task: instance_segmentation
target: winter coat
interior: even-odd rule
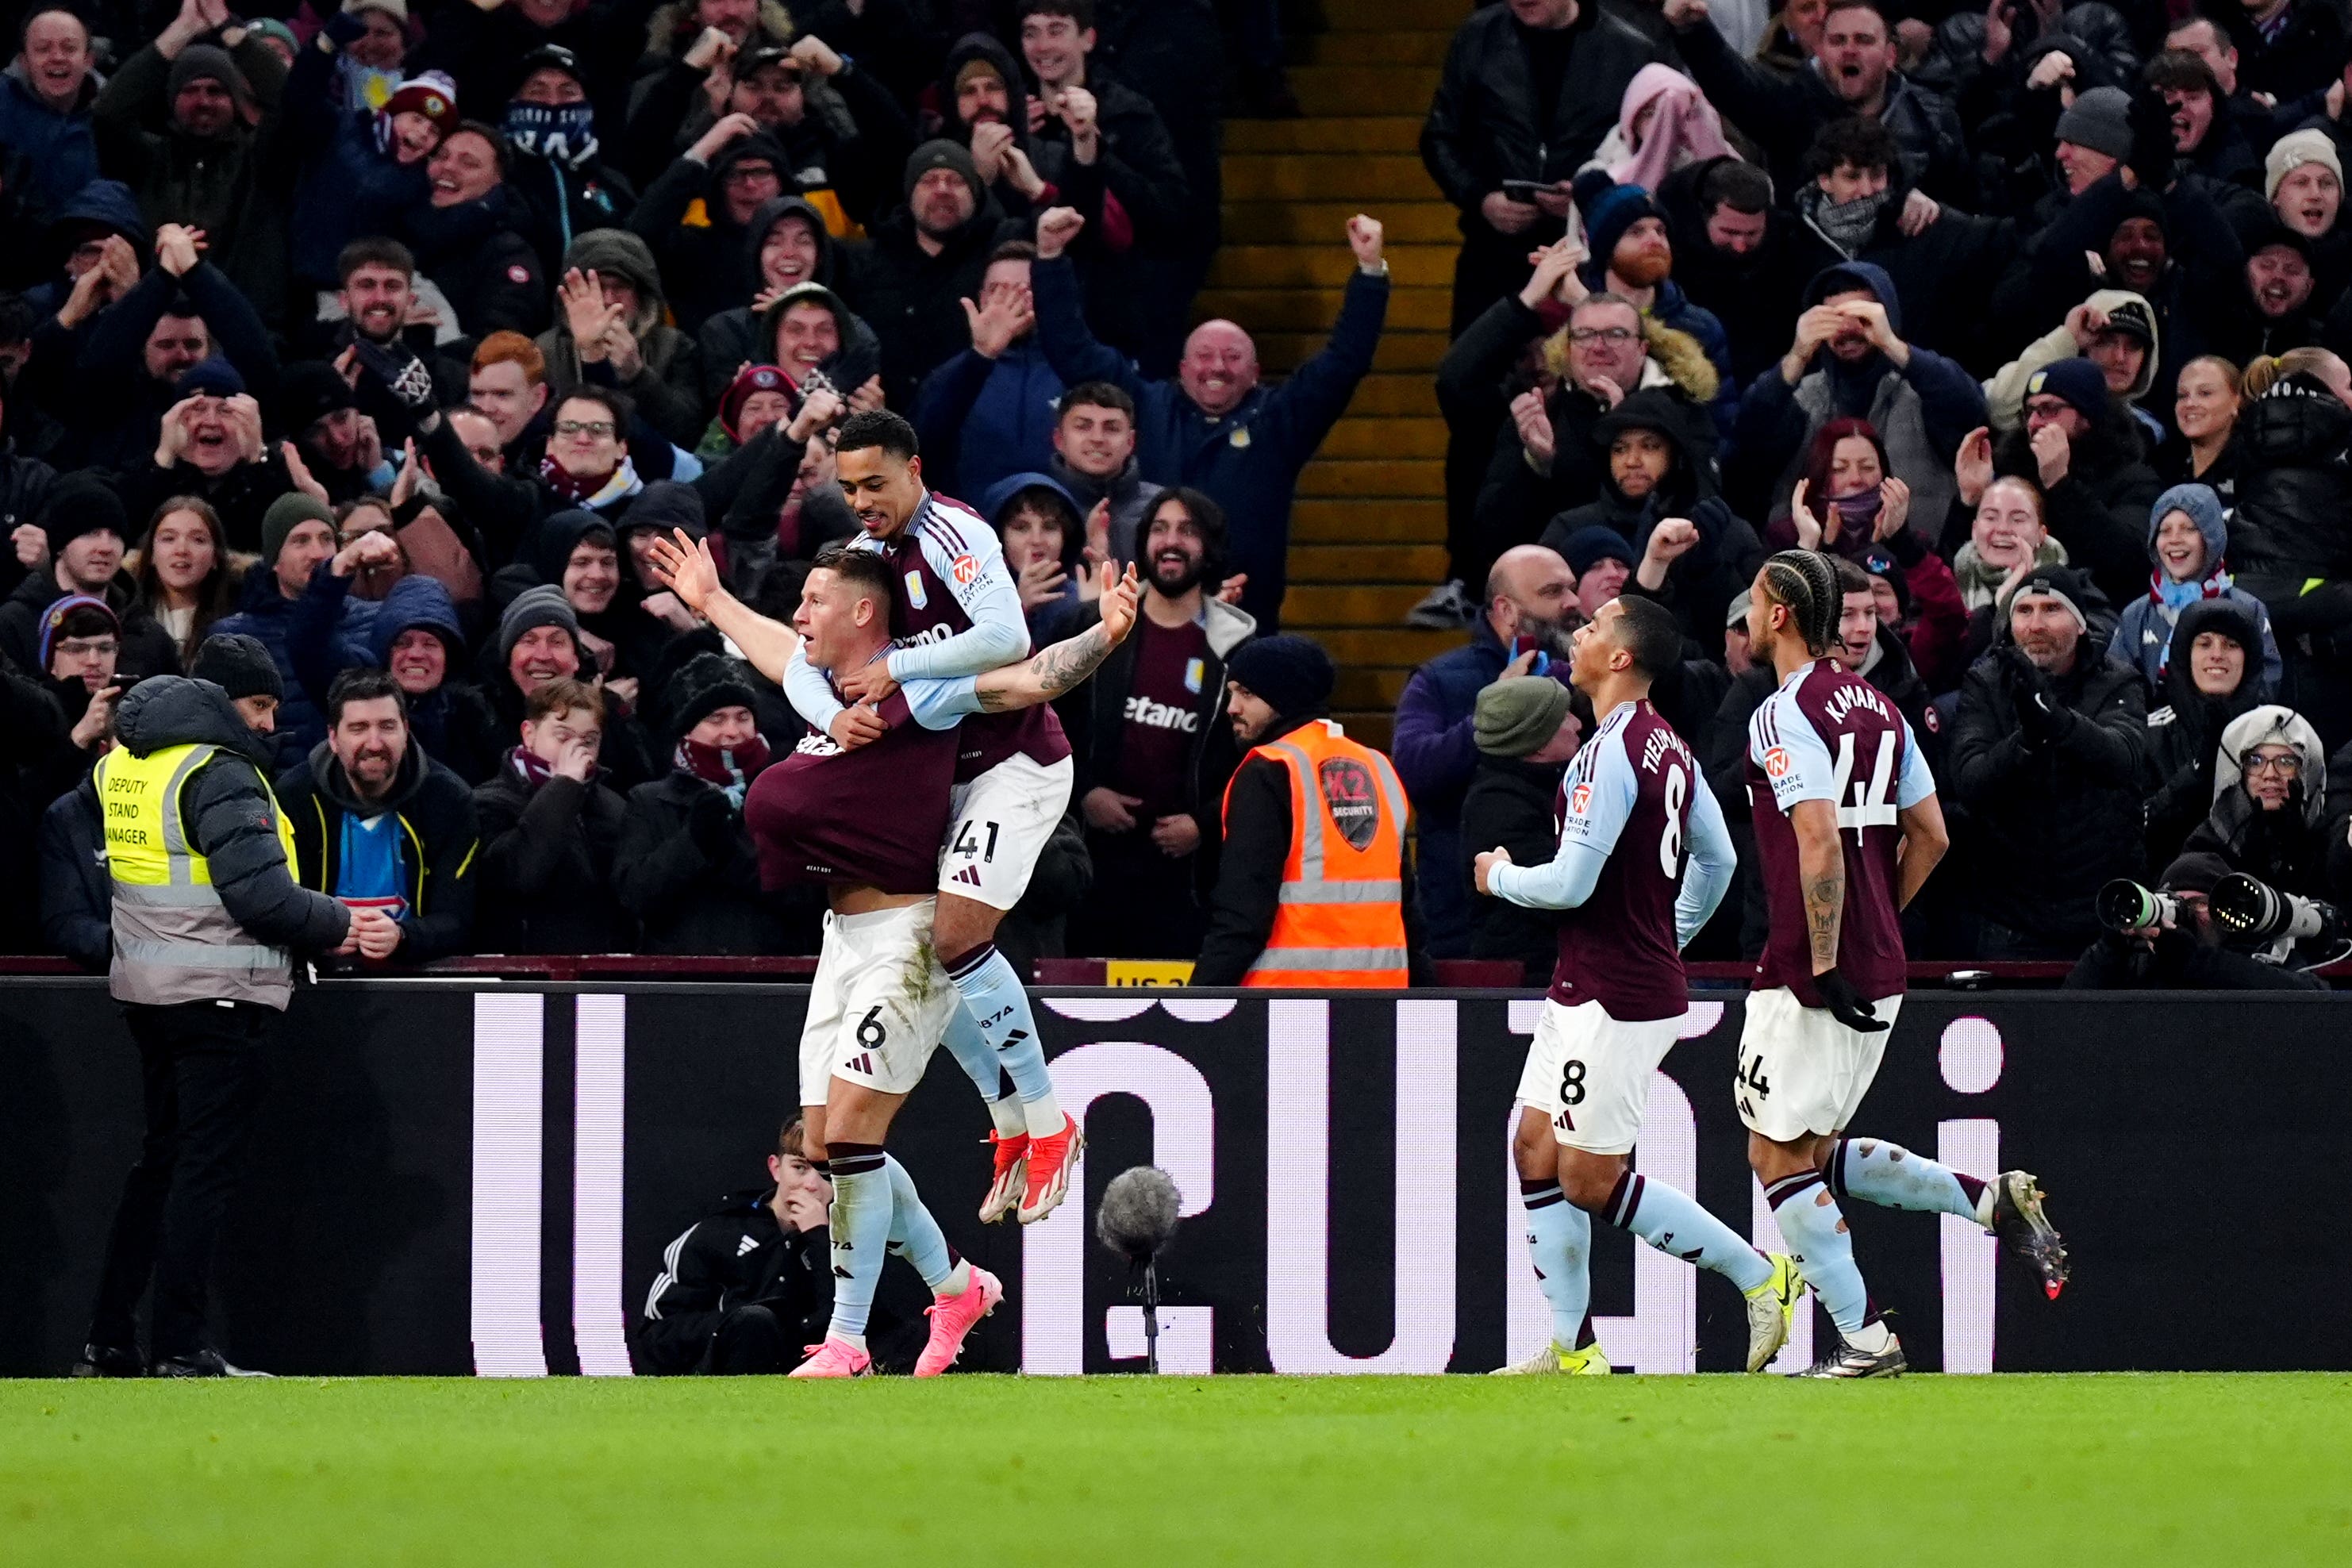
[[[1769,472],[1769,507],[1749,515],[1779,515],[1784,511],[1815,433],[1833,418],[1867,417],[1885,443],[1889,473],[1910,486],[1914,516],[1942,517],[1957,489],[1952,467],[1961,440],[1986,419],[1984,397],[1975,381],[1949,359],[1911,343],[1907,363],[1900,368],[1876,352],[1851,367],[1822,348],[1794,387],[1777,371],[1762,374],[1741,397],[1734,437],[1742,469],[1759,480]],[[1870,262],[1851,262],[1822,269],[1808,285],[1800,304],[1807,309],[1855,280],[1863,281],[1886,310],[1889,327],[1899,338],[1905,333],[1900,297],[1887,273]]]
[[[412,737],[388,794],[379,801],[362,801],[352,789],[342,766],[324,740],[313,748],[308,758],[277,780],[276,792],[294,830],[300,882],[307,888],[335,897],[341,878],[345,819],[394,814],[398,830],[395,847],[406,910],[397,918],[404,934],[394,960],[413,964],[470,951],[475,870],[480,841],[470,788],[457,775],[425,754]]]
[[[1033,332],[991,361],[967,348],[923,378],[911,416],[925,456],[927,481],[945,493],[966,496],[982,494],[1013,473],[1045,469],[1057,457],[1052,442],[1064,385]]]
[[[2189,833],[2207,817],[2213,798],[2216,763],[2221,733],[2232,720],[2263,702],[2276,690],[2252,656],[2257,624],[2242,603],[2219,598],[2189,605],[2169,630],[2173,649],[2147,721],[2146,760],[2140,791],[2145,799],[2144,827],[2151,868],[2168,866]],[[2250,654],[2238,688],[2223,697],[2201,693],[2193,683],[2189,654],[2198,635],[2210,629],[2224,632]]]
[[[585,784],[558,774],[534,788],[511,758],[473,792],[483,847],[477,873],[476,951],[509,953],[593,953],[628,951],[634,940],[634,922],[614,892],[614,870],[626,804],[596,775]]]
[[[2152,689],[2161,690],[2170,658],[2175,626],[2187,604],[2177,609],[2167,603],[2162,592],[2163,574],[2160,563],[2151,574],[2151,586],[2138,597],[2127,602],[2119,616],[2113,656],[2135,666]],[[2242,605],[2260,627],[2263,679],[2273,691],[2282,690],[2283,665],[2266,609],[2260,601],[2238,587],[2225,565],[2226,530],[2219,527],[2207,532],[2203,520],[2197,520],[2203,537],[2208,571],[2192,603],[2219,600]],[[2151,515],[2147,535],[2150,557],[2163,516]]]
[[[2034,373],[2082,352],[2063,321],[2027,346],[2023,352],[1984,384],[1992,430],[2006,431],[2022,426],[2025,389]],[[2101,311],[2109,313],[2126,304],[2136,304],[2155,319],[2153,304],[2144,297],[2126,289],[2108,289],[2094,290],[2084,302]],[[2154,384],[2161,353],[2160,342],[2151,347],[2138,376],[2122,399],[2137,409],[2147,396]]]
[[[1476,855],[1497,847],[1506,847],[1517,866],[1547,865],[1558,852],[1559,833],[1554,810],[1565,763],[1540,764],[1480,753],[1461,805],[1458,838],[1459,879],[1469,884]],[[1525,964],[1528,984],[1547,984],[1558,956],[1557,933],[1561,916],[1554,911],[1525,908],[1497,898],[1473,896],[1466,957],[1513,960]]]
[[[662,778],[637,785],[629,792],[614,857],[613,892],[641,925],[640,951],[661,953],[761,955],[810,952],[815,946],[817,907],[792,894],[762,892],[756,854],[738,807],[730,806],[719,787],[685,771],[673,771]],[[725,809],[731,831],[729,853],[714,862],[690,827],[698,809]]]
[[[2072,441],[2067,475],[2044,490],[2043,507],[2050,536],[2063,544],[2073,566],[2087,574],[2111,604],[2128,604],[2144,590],[2147,580],[2148,510],[2161,492],[2160,483],[2142,455],[2142,432],[2128,416],[2114,416]],[[2021,426],[1995,442],[1995,473],[2029,478],[2039,483],[2039,468]]]
[[[1674,247],[1673,279],[1692,300],[1715,314],[1725,331],[1730,356],[1730,384],[1740,387],[1769,370],[1791,343],[1802,288],[1823,263],[1801,229],[1801,220],[1782,206],[1767,209],[1764,241],[1745,255],[1734,256],[1717,250],[1706,238],[1707,214],[1697,196],[1705,180],[1726,158],[1702,159],[1673,173],[1654,195],[1668,216]],[[1912,300],[1914,285],[1893,253],[1874,245],[1861,257],[1886,267],[1912,315],[1930,308]],[[1923,238],[1942,237],[1933,228]]]
[[[647,187],[629,218],[628,228],[650,246],[679,330],[698,333],[705,319],[719,310],[747,304],[752,295],[745,287],[741,260],[748,227],[730,221],[724,190],[730,169],[748,157],[765,158],[790,184],[790,165],[780,142],[764,131],[737,139],[708,163],[683,155],[673,160]]]
[[[847,292],[881,342],[881,371],[888,401],[892,407],[912,407],[921,378],[970,344],[970,330],[960,301],[968,296],[977,301],[990,255],[1004,240],[1021,237],[1020,226],[1006,220],[992,202],[984,202],[965,226],[948,237],[936,257],[921,248],[910,215],[902,208],[881,222],[852,266]]]
[[[46,223],[69,204],[100,173],[98,151],[92,129],[91,104],[99,90],[96,77],[87,78],[74,108],[59,114],[23,79],[21,56],[0,73],[0,144],[22,155],[33,178],[34,218]]]
[[[1108,543],[1112,560],[1122,567],[1137,559],[1145,521],[1155,505],[1163,487],[1144,482],[1138,459],[1130,458],[1119,473],[1104,481],[1076,472],[1056,451],[1045,462],[1043,469],[1070,492],[1083,516],[1090,515],[1097,503],[1108,504]]]
[[[2310,579],[2341,583],[2352,577],[2352,412],[2330,395],[2315,395],[2291,377],[2266,396],[2247,402],[2240,410],[2231,440],[2240,461],[2237,505],[2231,517],[2228,557],[2242,586],[2275,608],[2283,600],[2300,596]]]
[[[213,635],[242,634],[257,637],[270,653],[285,685],[271,743],[280,769],[300,762],[327,734],[323,690],[314,697],[301,680],[291,654],[296,624],[314,620],[329,628],[339,668],[369,664],[368,635],[378,605],[349,595],[349,579],[335,577],[324,561],[316,567],[302,595],[291,601],[283,596],[275,572],[259,564],[247,573],[240,610],[215,624]]]
[[[1784,77],[1737,54],[1711,24],[1676,29],[1674,38],[1688,73],[1721,113],[1763,148],[1777,191],[1792,193],[1806,182],[1804,159],[1821,127],[1853,112],[1816,69]],[[1973,211],[1977,194],[1960,121],[1950,101],[1894,72],[1887,79],[1880,121],[1896,141],[1906,182],[1948,205]]]
[[[135,587],[128,574],[119,573],[103,595],[121,625],[118,672],[127,681],[152,675],[181,673],[177,649],[168,633],[137,600]],[[0,602],[0,655],[37,680],[47,674],[38,656],[41,620],[48,606],[68,593],[58,585],[53,567],[25,576],[5,602]]]
[[[93,782],[88,779],[50,804],[40,819],[39,925],[47,949],[68,957],[87,972],[103,974],[109,968],[112,949],[111,913],[112,882],[106,858],[103,824]]]
[[[512,742],[480,688],[466,679],[469,647],[448,590],[435,579],[413,574],[395,582],[376,605],[367,638],[371,664],[389,668],[392,646],[404,632],[420,627],[436,633],[445,644],[445,673],[442,684],[423,697],[407,697],[410,743],[464,780],[469,787],[488,779]],[[289,643],[303,685],[320,701],[335,672],[336,640],[325,616],[299,618]]]
[[[837,313],[842,348],[820,367],[845,395],[881,372],[881,345],[871,326],[849,308],[840,292],[846,285],[845,251],[825,228],[824,214],[803,197],[789,195],[763,205],[742,232],[741,299],[748,301],[769,288],[759,258],[769,232],[786,216],[801,216],[814,230],[819,258],[811,280],[831,289],[841,304]],[[704,404],[715,408],[741,365],[776,363],[774,320],[763,313],[754,314],[748,303],[719,310],[703,321],[697,332],[702,364]]]
[[[314,45],[298,52],[285,89],[285,133],[303,163],[293,195],[292,258],[295,280],[309,290],[339,289],[337,260],[342,247],[355,237],[382,233],[395,214],[429,197],[426,158],[404,165],[378,142],[375,110],[348,108],[341,52],[326,52]],[[327,26],[329,34],[358,33],[356,16],[337,12]],[[297,316],[308,316],[308,300],[298,301]]]
[[[47,799],[47,774],[59,752],[69,747],[68,726],[47,682],[29,675],[0,650],[0,877],[7,887],[30,887],[40,871],[34,843]],[[38,911],[30,899],[0,900],[0,952],[35,952],[42,948]]]
[[[1975,905],[1983,917],[2044,944],[2083,946],[2098,935],[2095,897],[2109,879],[2145,874],[2140,786],[2144,763],[2146,705],[2137,671],[2107,659],[2104,645],[2088,636],[2079,645],[2074,670],[2052,681],[2062,708],[2047,741],[2030,741],[2020,721],[2017,678],[2007,658],[2013,647],[2006,641],[1972,667],[1963,685],[1950,739],[1948,781],[1977,837]]]
[[[1419,142],[1423,163],[1446,199],[1460,210],[1463,233],[1500,239],[1478,210],[1485,195],[1500,190],[1504,179],[1554,181],[1571,179],[1615,125],[1624,89],[1642,67],[1660,58],[1658,47],[1632,26],[1600,6],[1581,6],[1569,31],[1574,35],[1557,100],[1539,104],[1534,77],[1508,6],[1478,9],[1454,32]]]
[[[1076,271],[1066,257],[1037,262],[1032,269],[1040,343],[1066,386],[1103,380],[1124,388],[1136,402],[1140,471],[1152,483],[1194,485],[1218,501],[1227,515],[1229,569],[1249,576],[1242,602],[1265,633],[1274,631],[1284,594],[1291,505],[1301,470],[1346,409],[1359,383],[1370,370],[1390,300],[1390,279],[1356,269],[1349,279],[1339,316],[1325,348],[1301,363],[1278,387],[1256,386],[1228,414],[1213,420],[1193,404],[1175,380],[1147,380],[1133,363],[1095,340],[1079,311]]]
[[[530,237],[532,218],[519,195],[503,183],[475,201],[437,208],[427,200],[411,203],[400,215],[392,229],[412,247],[421,273],[439,287],[457,315],[457,326],[476,341],[499,330],[535,335],[548,327],[554,283]]]
[[[623,279],[634,284],[638,293],[637,320],[632,324],[643,362],[635,376],[624,381],[606,360],[583,366],[567,323],[561,320],[535,341],[546,359],[551,406],[583,381],[616,390],[629,397],[638,416],[677,446],[691,448],[704,423],[698,355],[694,340],[666,322],[662,279],[645,240],[625,230],[610,227],[583,233],[564,250],[556,277],[574,268]]]
[[[2267,705],[2253,709],[2234,719],[2224,731],[2218,749],[2210,816],[2189,837],[2181,854],[2216,856],[2233,871],[2250,875],[2277,890],[2306,897],[2339,897],[2329,873],[2330,837],[2324,828],[2327,763],[2317,733],[2303,717],[2284,707]],[[2256,746],[2284,742],[2294,748],[2301,766],[2285,804],[2274,810],[2263,809],[2245,789],[2241,759]]]
[[[180,400],[173,387],[147,374],[143,359],[146,342],[175,298],[183,295],[200,310],[217,353],[238,370],[253,394],[267,405],[276,388],[279,364],[264,323],[234,280],[205,259],[177,279],[159,267],[151,268],[126,295],[90,321],[79,343],[67,416],[80,437],[77,450],[86,461],[126,476],[120,489],[136,520],[152,514],[136,510],[130,476],[152,468],[164,412]],[[258,546],[258,518],[248,539],[231,531],[232,546],[250,550]],[[85,195],[98,196],[110,182],[102,182]]]
[[[280,135],[279,107],[288,68],[258,35],[248,35],[230,53],[261,113],[257,125],[236,118],[220,139],[195,139],[172,122],[167,84],[171,67],[152,43],[133,53],[108,80],[92,106],[92,126],[102,168],[131,187],[150,227],[173,222],[204,229],[208,238],[207,258],[227,275],[266,323],[285,324],[289,302],[288,213],[295,149]]]

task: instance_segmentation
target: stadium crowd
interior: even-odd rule
[[[855,531],[826,435],[848,413],[889,406],[919,432],[926,481],[995,525],[1039,647],[1088,624],[1093,560],[1137,563],[1147,580],[1138,634],[1059,708],[1077,760],[1073,809],[1002,943],[1013,953],[1202,959],[1202,980],[1237,977],[1271,921],[1281,842],[1223,858],[1229,802],[1255,837],[1289,808],[1244,753],[1329,710],[1329,661],[1277,630],[1296,480],[1374,362],[1390,289],[1377,222],[1330,236],[1354,263],[1327,346],[1278,384],[1263,384],[1247,323],[1191,321],[1219,230],[1217,139],[1229,67],[1251,112],[1291,112],[1272,0],[308,0],[282,17],[185,4],[27,9],[0,99],[0,867],[40,897],[0,900],[0,951],[110,956],[96,762],[138,681],[202,669],[234,699],[276,698],[270,748],[302,886],[390,917],[333,963],[364,967],[470,952],[813,953],[823,904],[814,889],[764,889],[741,810],[748,784],[804,732],[788,703],[655,574],[653,537],[707,537],[743,600],[788,619],[815,551]],[[1565,685],[1568,637],[1612,595],[1654,596],[1684,628],[1686,660],[1655,693],[1741,830],[1748,718],[1771,679],[1746,658],[1747,584],[1770,548],[1831,551],[1846,585],[1842,658],[1900,706],[1929,756],[1960,852],[1913,911],[1915,956],[2075,960],[2102,941],[2095,895],[2116,877],[2199,894],[2232,869],[2310,898],[2352,898],[2352,235],[2343,210],[2352,29],[2337,0],[1946,6],[1795,0],[1772,18],[1698,0],[1506,0],[1462,23],[1421,142],[1464,232],[1437,400],[1446,417],[1449,576],[1412,617],[1469,637],[1414,673],[1399,701],[1392,756],[1418,823],[1408,910],[1417,956],[1551,960],[1539,918],[1471,893],[1474,852],[1549,858],[1558,779],[1593,715]],[[1751,884],[1699,940],[1695,957],[1755,952],[1763,904]]]

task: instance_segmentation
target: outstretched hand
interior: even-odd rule
[[[1138,613],[1140,587],[1136,567],[1130,563],[1122,574],[1113,563],[1105,562],[1097,568],[1102,625],[1113,647],[1122,642],[1133,628]]]
[[[669,539],[655,534],[649,542],[647,565],[656,578],[687,608],[700,616],[707,613],[708,605],[723,591],[720,575],[707,540],[695,540],[682,529],[676,529]]]

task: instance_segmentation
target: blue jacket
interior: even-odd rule
[[[1283,595],[1291,507],[1299,472],[1343,414],[1360,380],[1371,369],[1390,296],[1389,279],[1353,270],[1331,339],[1277,387],[1257,386],[1223,418],[1212,420],[1184,395],[1176,380],[1148,380],[1123,355],[1096,341],[1082,317],[1080,279],[1067,256],[1036,262],[1032,273],[1040,344],[1066,386],[1103,380],[1126,389],[1138,405],[1139,468],[1148,482],[1195,486],[1218,501],[1226,513],[1229,570],[1249,574],[1243,603],[1264,634],[1274,632]]]
[[[1510,656],[1484,616],[1474,626],[1471,643],[1432,658],[1412,674],[1401,695],[1390,752],[1417,817],[1416,887],[1430,956],[1440,958],[1468,956],[1474,922],[1467,857],[1460,841],[1460,811],[1479,760],[1473,727],[1477,693],[1500,677]]]
[[[89,182],[99,177],[100,168],[88,104],[95,95],[95,85],[87,82],[80,101],[72,113],[61,115],[49,108],[13,68],[0,72],[0,143],[24,155],[27,168],[33,173],[38,216],[53,220]]]
[[[933,489],[962,499],[980,495],[1011,474],[1045,470],[1055,454],[1052,437],[1057,420],[1057,405],[1065,386],[1033,334],[992,362],[967,348],[932,371],[920,383],[912,416]]]
[[[295,665],[291,650],[298,619],[325,617],[335,628],[337,667],[347,668],[370,664],[370,633],[377,605],[348,597],[349,579],[334,577],[324,562],[318,566],[302,597],[289,602],[279,592],[275,573],[258,562],[248,574],[241,610],[216,622],[211,635],[242,634],[257,637],[271,654],[285,687],[278,713],[272,747],[278,771],[301,762],[328,731],[322,701],[314,700]]]

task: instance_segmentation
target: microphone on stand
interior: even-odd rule
[[[1149,1372],[1158,1373],[1159,1299],[1155,1258],[1171,1242],[1178,1222],[1181,1196],[1172,1178],[1154,1166],[1130,1167],[1106,1186],[1097,1214],[1097,1237],[1108,1248],[1126,1258],[1131,1268],[1140,1271]]]

